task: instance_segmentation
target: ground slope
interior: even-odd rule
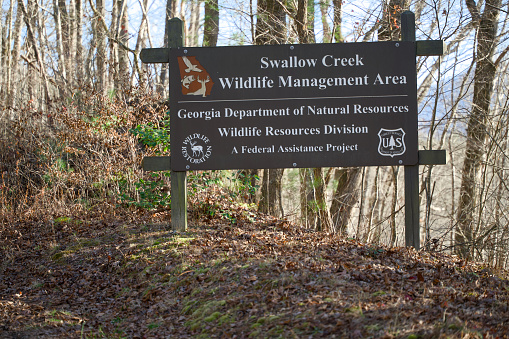
[[[194,338],[299,337],[356,338],[497,338],[509,337],[509,285],[500,272],[436,252],[419,252],[406,248],[384,248],[333,235],[308,231],[287,222],[240,211],[236,219],[193,222],[186,233],[169,232],[164,223],[156,222],[165,212],[152,216],[83,220],[76,218],[61,218],[51,221],[17,223],[0,227],[0,338],[31,338],[36,336],[52,338]]]

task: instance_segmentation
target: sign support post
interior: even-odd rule
[[[148,157],[143,159],[143,166],[144,170],[158,171],[171,170],[171,205],[172,216],[171,221],[172,229],[176,231],[187,231],[187,171],[172,171],[170,164],[169,157]],[[169,20],[168,29],[168,48],[143,49],[140,56],[142,61],[146,63],[169,63],[169,48],[174,48],[183,47],[184,43],[184,32],[183,21],[178,18],[173,18]]]
[[[171,195],[172,225],[172,229],[176,231],[187,231],[187,171],[171,171]],[[168,47],[183,47],[184,43],[184,22],[178,18],[174,18],[169,21],[168,30]],[[168,54],[168,63],[169,61],[169,52]]]
[[[175,171],[171,170],[171,191],[172,229],[176,231],[187,231],[187,171]],[[174,18],[169,21],[168,30],[168,48],[177,47],[183,47],[184,43],[184,32],[183,21],[178,18]],[[169,61],[169,52],[168,54],[168,63]]]
[[[419,164],[414,164],[416,165],[404,166],[405,188],[405,242],[406,246],[412,246],[418,251],[420,247],[420,236],[419,213]],[[407,11],[401,14],[401,41],[416,41],[415,26],[415,16],[413,12]]]

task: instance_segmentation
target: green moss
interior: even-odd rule
[[[267,318],[267,322],[271,322],[276,320],[280,318],[281,317],[276,315],[272,315]]]
[[[184,314],[191,314],[189,321],[184,324],[187,326],[193,331],[197,331],[201,329],[207,332],[206,327],[208,323],[221,319],[221,323],[226,322],[228,318],[225,318],[225,315],[220,311],[226,304],[226,300],[220,300],[218,301],[214,300],[206,302],[200,305],[200,302],[195,300],[190,300],[186,302],[186,303],[181,312]]]
[[[264,324],[266,322],[266,318],[262,317],[260,317],[257,321],[256,323],[260,324]]]
[[[249,335],[250,338],[256,338],[260,337],[260,333],[261,335],[260,331],[256,331],[258,330],[251,332]]]
[[[55,253],[52,257],[52,260],[56,260],[54,261],[61,259],[63,257],[64,253],[65,252],[57,252],[59,253]]]
[[[66,223],[72,221],[72,218],[70,217],[58,217],[60,218],[56,218],[54,221],[55,224],[62,223]]]
[[[197,329],[201,328],[201,323],[198,321],[193,321],[195,322],[191,322],[190,325],[188,325],[191,330],[194,331],[199,330]]]
[[[252,330],[253,329],[256,329],[262,326],[264,324],[257,322],[251,325]]]
[[[204,318],[204,321],[209,322],[211,322],[217,320],[221,315],[221,313],[219,312],[215,312],[210,315]]]
[[[232,322],[233,321],[229,314],[228,316],[228,314],[221,316],[218,320],[218,325],[221,326],[224,324],[227,324]]]

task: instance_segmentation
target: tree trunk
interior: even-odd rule
[[[321,19],[323,30],[323,43],[331,43],[332,41],[331,33],[330,28],[328,22],[328,9],[330,5],[330,0],[322,0],[320,3]]]
[[[118,54],[119,72],[116,86],[118,90],[123,89],[127,89],[129,82],[129,63],[128,52],[123,48],[117,44]],[[118,15],[118,26],[117,30],[119,42],[125,46],[128,46],[128,27],[127,0],[117,0],[117,4],[119,12]]]
[[[299,40],[299,42],[305,44],[310,43],[314,43],[314,31],[310,30],[310,20],[314,20],[314,13],[312,11],[313,17],[310,18],[309,13],[309,3],[313,4],[313,1],[303,0],[298,0],[298,5],[295,18],[295,26],[296,30]],[[315,21],[311,21],[312,24]]]
[[[318,224],[316,228],[320,231],[334,232],[333,226],[330,213],[327,207],[326,190],[327,185],[324,177],[322,168],[314,168],[313,170],[315,197],[317,213],[318,218],[317,221]]]
[[[258,0],[258,14],[256,26],[255,41],[256,45],[277,44],[282,44],[286,42],[286,13],[282,2],[275,0]]]
[[[143,48],[145,48],[146,40],[149,36],[148,32],[149,28],[148,24],[147,13],[148,0],[141,0],[140,4],[142,8],[142,18],[138,32],[138,36],[135,48],[134,55],[138,56]],[[147,69],[147,65],[143,63],[138,75],[133,70],[131,77],[131,86],[135,85],[136,74],[138,77],[139,85],[144,87],[147,83],[147,73],[145,72]]]
[[[97,81],[96,84],[96,88],[102,95],[106,95],[107,81],[107,58],[106,49],[105,32],[102,25],[98,22],[104,19],[105,15],[105,11],[104,0],[96,0],[96,5],[97,11],[100,15],[94,15],[93,24],[92,28],[93,32],[94,45],[96,46],[96,77]]]
[[[118,85],[119,63],[119,58],[118,56],[119,52],[119,48],[117,43],[113,39],[109,39],[109,52],[110,54],[109,59],[109,63],[108,82],[110,86],[114,87],[114,89],[118,89]],[[110,34],[115,35],[112,37],[118,38],[117,32],[117,28],[119,20],[118,16],[119,11],[118,6],[119,1],[114,0],[112,7],[110,29],[109,28]]]
[[[61,26],[56,30],[60,29],[61,44],[62,52],[60,61],[61,71],[66,81],[70,78],[70,69],[71,65],[70,60],[70,20],[66,5],[65,0],[56,0],[55,12],[58,12],[54,14],[60,19],[56,22]]]
[[[174,4],[177,2],[174,0],[167,0],[166,5],[166,11],[165,30],[163,46],[164,48],[168,48],[169,21],[174,15]],[[168,63],[163,63],[161,67],[160,76],[160,83],[156,87],[156,91],[163,96],[166,91],[167,87],[167,83]]]
[[[476,236],[473,231],[474,222],[474,213],[477,207],[476,202],[477,198],[476,189],[484,154],[484,147],[487,134],[487,126],[490,109],[490,104],[496,70],[496,66],[492,60],[496,46],[495,41],[497,37],[498,22],[501,0],[488,0],[485,5],[484,12],[480,17],[476,7],[468,5],[471,1],[466,1],[471,13],[473,18],[480,18],[477,35],[477,45],[476,56],[477,62],[474,77],[474,84],[472,108],[468,121],[467,130],[466,152],[462,169],[462,175],[457,218],[457,225],[455,229],[455,249],[457,254],[466,259],[471,259],[473,254],[472,250]]]
[[[333,0],[334,11],[333,20],[333,31],[334,39],[336,43],[341,43],[343,42],[342,29],[342,5],[343,1],[341,0]]]
[[[17,76],[19,65],[19,58],[21,47],[21,29],[23,18],[23,12],[20,6],[17,7],[17,12],[12,36],[14,40],[13,43],[13,47],[11,52],[10,63],[8,70],[8,77],[7,84],[9,91],[8,102],[8,106],[12,108],[16,107],[16,100],[18,93],[18,87],[19,81],[16,81],[15,77]]]
[[[211,46],[216,46],[217,44],[219,29],[219,15],[218,0],[205,0],[205,13],[204,32],[203,45],[204,47]]]
[[[330,211],[332,218],[333,227],[337,232],[346,233],[350,219],[352,210],[358,199],[359,191],[357,188],[362,168],[360,167],[354,167],[350,168],[336,169],[336,176],[338,181],[336,189],[333,195]]]
[[[191,0],[191,15],[188,33],[186,37],[187,41],[187,46],[198,46],[199,36],[200,9],[201,0]]]
[[[54,0],[54,16],[55,24],[56,40],[56,44],[58,56],[58,68],[60,72],[60,77],[57,81],[59,80],[63,82],[67,79],[67,61],[66,63],[67,58],[64,52],[65,47],[64,44],[64,35],[63,30],[62,17],[60,7],[58,1]],[[59,87],[59,90],[62,91],[64,87],[62,83]],[[60,92],[60,95],[63,96],[63,92]]]
[[[8,95],[9,87],[7,86],[8,82],[8,77],[9,59],[10,53],[9,49],[12,42],[10,40],[12,32],[12,26],[11,22],[12,20],[13,4],[11,0],[6,16],[5,22],[0,29],[0,36],[1,40],[0,49],[0,66],[3,71],[1,72],[0,77],[0,103],[5,107],[7,99]],[[2,10],[0,8],[0,14],[2,14]]]
[[[284,217],[284,212],[282,206],[281,192],[282,188],[282,177],[285,169],[265,169],[263,176],[263,182],[262,184],[260,201],[258,207],[259,212],[268,214],[279,217]]]
[[[300,199],[301,221],[303,225],[307,228],[316,229],[317,223],[317,215],[316,198],[314,181],[314,175],[312,169],[308,168],[299,168],[300,186]]]
[[[76,68],[76,77],[78,81],[82,81],[84,78],[84,52],[82,39],[83,39],[83,0],[75,0],[75,20],[76,42],[75,54]]]

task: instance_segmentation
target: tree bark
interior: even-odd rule
[[[1,50],[0,60],[0,66],[3,71],[0,76],[0,101],[4,107],[7,100],[9,88],[7,84],[8,84],[8,71],[10,55],[10,51],[12,28],[12,22],[13,4],[10,0],[9,8],[6,15],[5,22],[0,29],[0,37],[2,42],[0,46]],[[0,8],[0,14],[2,11]]]
[[[320,3],[321,19],[323,30],[323,43],[328,43],[332,42],[332,38],[330,28],[328,22],[328,9],[330,5],[330,0],[322,0]]]
[[[166,5],[166,11],[165,30],[163,46],[164,48],[168,48],[169,20],[173,17],[175,12],[174,9],[175,0],[167,0]],[[168,63],[163,63],[161,67],[160,76],[160,83],[156,85],[156,91],[163,96],[166,91],[167,87],[167,83]]]
[[[285,169],[265,169],[263,176],[263,182],[262,184],[260,201],[258,207],[259,212],[268,214],[279,217],[284,217],[284,212],[282,206],[281,192],[282,188],[282,177]]]
[[[84,51],[82,39],[83,39],[83,0],[75,0],[75,20],[76,42],[75,54],[76,66],[76,79],[81,82],[84,77]]]
[[[55,13],[58,9],[58,13],[54,14],[59,17],[58,22],[60,25],[59,29],[60,29],[61,44],[62,52],[60,65],[62,74],[64,75],[64,80],[68,81],[70,74],[70,66],[71,68],[70,57],[71,46],[70,39],[70,20],[66,5],[65,0],[56,0]]]
[[[282,44],[286,42],[286,13],[283,4],[277,0],[260,0],[258,3],[258,13],[255,36],[255,42],[257,45],[276,44]]]
[[[106,49],[105,32],[102,25],[99,21],[105,17],[105,11],[104,0],[96,0],[96,4],[98,15],[94,13],[93,22],[93,27],[92,25],[93,33],[94,44],[96,47],[96,80],[96,88],[102,95],[106,95],[107,81],[107,58]]]
[[[145,48],[146,40],[149,36],[149,28],[148,23],[147,12],[148,0],[140,0],[139,2],[142,9],[142,18],[138,32],[138,36],[135,48],[134,55],[138,56],[143,48]],[[147,83],[147,77],[146,75],[147,65],[143,63],[137,75],[136,72],[132,72],[131,79],[131,86],[135,85],[136,74],[138,77],[139,85],[144,87]]]
[[[14,80],[18,72],[19,64],[19,58],[21,47],[21,29],[23,18],[23,12],[20,5],[18,6],[15,20],[13,33],[12,35],[14,40],[10,58],[10,64],[8,70],[8,78],[7,83],[9,91],[8,102],[7,101],[8,107],[14,108],[16,105],[16,100],[18,93],[18,86],[19,82]]]
[[[484,148],[487,135],[487,126],[490,109],[491,98],[496,70],[496,66],[492,59],[495,51],[498,26],[498,21],[501,4],[501,0],[487,0],[478,27],[476,57],[477,62],[474,77],[474,86],[472,108],[468,121],[467,132],[466,151],[462,169],[462,175],[457,218],[457,225],[455,229],[455,250],[457,254],[466,259],[471,259],[473,255],[473,247],[476,235],[473,229],[474,223],[474,213],[477,207],[476,203],[477,197],[476,187],[484,155]],[[476,7],[468,6],[471,1],[467,1],[467,6],[471,11],[473,20],[479,17]]]
[[[327,207],[326,190],[327,187],[322,168],[314,168],[313,170],[314,184],[317,214],[317,230],[321,231],[334,232],[335,230],[332,226],[333,224],[331,219],[331,215]]]
[[[204,32],[203,45],[204,47],[211,46],[216,46],[218,38],[219,30],[219,15],[218,0],[205,0],[205,13]]]
[[[341,0],[333,0],[334,11],[333,20],[333,33],[334,39],[336,43],[341,43],[343,42],[342,29],[342,5],[343,1]]]
[[[59,62],[58,63],[60,74],[61,79],[65,81],[67,78],[67,57],[64,51],[65,47],[64,46],[64,37],[63,30],[62,17],[60,8],[58,0],[54,0],[54,16],[55,24],[56,40],[56,44]],[[62,84],[60,87],[63,88]],[[62,95],[64,93],[59,93]]]
[[[201,0],[191,0],[191,15],[188,33],[186,37],[187,41],[187,46],[198,46],[199,36],[200,9]]]
[[[314,11],[310,13],[312,14],[311,18],[309,14],[310,3],[313,4],[313,1],[303,0],[298,0],[297,6],[297,10],[295,18],[295,26],[300,43],[306,44],[315,42],[314,35],[314,31],[310,29],[310,23],[314,23],[314,15]],[[314,7],[310,7],[314,10]]]
[[[355,189],[357,188],[361,172],[361,167],[353,167],[349,168],[336,169],[336,176],[338,181],[336,189],[333,195],[330,211],[332,218],[333,227],[337,232],[346,233],[350,219],[352,210],[358,199],[359,194],[359,190]]]
[[[119,12],[118,15],[118,26],[117,30],[118,38],[119,42],[125,46],[128,46],[128,24],[129,24],[127,12],[127,0],[117,0],[117,4]],[[129,82],[129,63],[128,52],[123,48],[119,48],[118,43],[117,45],[119,68],[119,72],[117,82],[117,89],[127,89]]]

